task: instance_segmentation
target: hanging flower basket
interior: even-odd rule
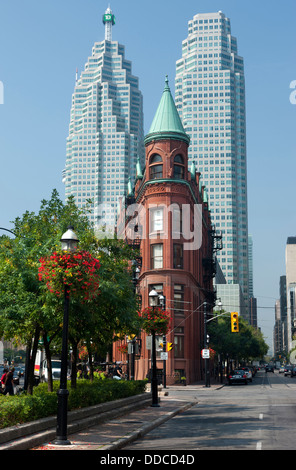
[[[210,355],[210,359],[213,359],[215,357],[216,351],[211,348],[209,348]]]
[[[149,334],[154,331],[156,335],[163,335],[167,334],[170,320],[170,314],[168,311],[164,311],[158,307],[152,308],[154,307],[147,307],[139,313],[141,320],[141,328]]]
[[[81,346],[79,349],[78,356],[81,361],[86,361],[89,355],[86,346]]]
[[[117,346],[117,350],[121,353],[123,354],[127,354],[128,352],[128,345],[126,344],[121,345]]]
[[[93,298],[98,295],[99,281],[99,271],[100,265],[99,261],[86,251],[77,251],[73,253],[55,252],[50,257],[44,257],[40,259],[39,276],[39,280],[45,282],[49,291],[59,297],[64,294],[64,285],[68,288],[67,292],[83,301]]]

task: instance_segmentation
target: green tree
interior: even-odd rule
[[[45,284],[38,280],[38,270],[40,258],[48,256],[60,247],[60,238],[69,225],[73,225],[79,239],[79,247],[100,258],[102,266],[100,284],[100,294],[98,298],[82,303],[71,296],[69,334],[75,359],[73,363],[73,370],[77,360],[77,346],[80,341],[85,341],[88,345],[96,343],[96,348],[104,350],[111,345],[114,332],[127,328],[131,329],[137,317],[135,296],[132,291],[131,274],[128,261],[132,255],[129,249],[122,240],[97,240],[92,227],[87,217],[87,208],[82,210],[77,208],[72,197],[64,204],[59,198],[58,192],[54,190],[50,200],[42,200],[39,213],[28,212],[14,221],[13,232],[17,235],[13,240],[5,235],[0,237],[0,335],[6,339],[12,339],[26,345],[28,353],[31,353],[31,360],[28,365],[28,393],[32,393],[34,380],[34,364],[40,336],[42,336],[49,366],[51,362],[51,350],[53,342],[57,344],[62,334],[63,298],[59,298],[49,292]],[[49,390],[53,386],[49,381]]]
[[[230,314],[226,315],[210,322],[209,321],[208,331],[210,338],[210,346],[219,354],[224,358],[230,358],[235,360],[239,363],[249,361],[259,357],[263,357],[268,352],[268,346],[265,342],[261,331],[249,325],[247,321],[240,316],[239,319],[239,333],[232,333],[231,330]]]

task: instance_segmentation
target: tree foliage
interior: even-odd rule
[[[247,321],[240,316],[239,319],[239,332],[235,333],[231,332],[230,314],[218,318],[216,322],[215,320],[209,323],[208,330],[210,338],[210,345],[217,353],[235,360],[238,362],[246,362],[264,356],[268,350],[268,346],[265,342],[261,331],[249,325]]]
[[[78,343],[86,343],[90,352],[99,351],[104,354],[112,343],[114,332],[134,329],[138,318],[136,301],[133,290],[129,260],[133,258],[132,250],[121,240],[113,239],[96,239],[93,228],[87,217],[88,208],[78,209],[72,196],[64,204],[55,189],[49,200],[43,200],[38,213],[28,212],[14,221],[12,231],[16,234],[15,238],[10,238],[5,235],[0,237],[0,337],[24,344],[31,353],[28,392],[32,393],[34,358],[41,335],[49,364],[53,344],[58,347],[62,332],[63,312],[63,298],[53,294],[46,288],[46,283],[40,282],[38,275],[41,259],[49,256],[60,248],[60,239],[70,224],[74,227],[79,239],[79,250],[85,250],[100,260],[99,296],[82,301],[70,295],[69,338],[72,344],[74,363],[77,359]],[[53,389],[50,382],[48,388]]]

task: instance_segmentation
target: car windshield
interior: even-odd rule
[[[242,370],[235,370],[234,373],[236,375],[243,375],[244,373],[244,371]]]

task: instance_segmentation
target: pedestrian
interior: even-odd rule
[[[120,366],[121,365],[115,365],[114,369],[113,370],[113,379],[115,379],[119,380],[123,378],[123,375],[122,370]]]
[[[4,396],[5,395],[8,393],[10,395],[14,395],[13,378],[14,367],[13,369],[12,367],[6,375],[5,380]]]
[[[4,368],[3,373],[1,379],[1,388],[4,389],[5,387],[5,379],[8,372],[8,368]]]

